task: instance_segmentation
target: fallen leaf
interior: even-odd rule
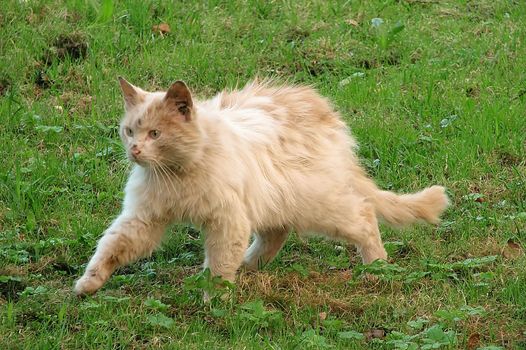
[[[350,25],[355,26],[355,27],[359,25],[359,24],[356,20],[352,19],[348,19],[347,21],[346,19],[346,23]]]
[[[470,350],[477,349],[480,344],[480,334],[476,333],[472,333],[468,338],[467,345],[467,349]]]
[[[160,34],[166,34],[171,32],[170,26],[169,25],[165,23],[161,23],[161,24],[152,26],[152,31],[157,32]]]
[[[325,312],[321,312],[320,311],[319,316],[320,321],[324,321],[327,317],[327,313]]]
[[[385,338],[386,335],[384,330],[382,329],[372,329],[363,333],[367,341],[369,341],[373,339],[381,339]]]
[[[338,274],[341,280],[342,280],[346,282],[351,280],[352,278],[352,271],[350,270],[343,270],[345,271],[340,271]]]
[[[502,255],[507,259],[515,259],[523,255],[523,250],[520,244],[516,242],[512,239],[509,239],[506,245],[503,249],[502,251]]]

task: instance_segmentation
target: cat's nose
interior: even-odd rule
[[[141,152],[138,148],[137,145],[133,145],[131,151],[134,156],[138,156]]]

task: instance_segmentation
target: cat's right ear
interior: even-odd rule
[[[135,106],[140,103],[141,99],[141,94],[140,89],[131,84],[122,77],[118,77],[125,104],[126,109],[130,109],[131,107]]]

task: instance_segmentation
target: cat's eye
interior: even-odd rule
[[[158,130],[152,130],[149,132],[149,136],[153,139],[157,139],[160,135],[160,131]]]
[[[127,127],[125,129],[125,134],[129,137],[133,137],[133,130],[131,128]]]

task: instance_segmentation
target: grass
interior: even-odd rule
[[[526,272],[523,248],[526,241],[526,124],[524,116],[526,105],[526,3],[519,1],[415,1],[208,1],[203,3],[146,1],[5,1],[0,12],[0,284],[0,349],[68,348],[219,348],[474,349],[526,348]],[[368,170],[383,188],[410,192],[435,183],[447,186],[453,204],[439,227],[420,226],[400,231],[381,228],[390,253],[391,263],[362,267],[353,248],[320,239],[305,242],[292,237],[276,261],[259,273],[240,275],[231,301],[212,300],[211,304],[202,304],[200,288],[211,284],[206,274],[198,273],[203,256],[200,235],[189,226],[172,227],[162,248],[151,257],[119,270],[98,295],[81,301],[72,295],[72,285],[92,253],[100,233],[118,213],[127,171],[117,133],[122,104],[116,77],[120,75],[146,89],[162,89],[183,78],[199,96],[209,96],[221,89],[244,83],[257,74],[315,85],[342,113],[360,144],[360,154]],[[162,35],[152,32],[152,26],[167,22],[172,30]],[[365,271],[378,276],[376,283],[361,276]]]

